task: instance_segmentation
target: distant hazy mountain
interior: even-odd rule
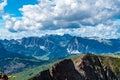
[[[24,57],[22,55],[12,52],[7,51],[4,47],[4,45],[0,43],[0,58],[12,57],[10,58],[15,57]]]
[[[25,38],[14,40],[15,39],[9,40],[0,40],[0,41],[3,45],[6,50],[14,53],[18,53],[26,56],[30,56],[40,59],[44,60],[53,59],[61,58],[72,54],[87,53],[112,53],[119,52],[120,50],[120,39],[103,39],[95,37],[91,38],[86,38],[71,36],[66,34],[66,35],[61,36],[57,35],[48,35],[41,37],[31,37]]]
[[[26,68],[30,68],[40,65],[44,63],[47,63],[47,61],[44,61],[40,60],[30,57],[24,56],[26,55],[19,54],[14,51],[14,52],[7,51],[1,43],[0,44],[0,72],[4,70],[4,72],[8,74],[9,73],[13,73],[18,72],[25,69]]]

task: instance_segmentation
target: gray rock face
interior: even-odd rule
[[[43,71],[38,74],[32,78],[28,80],[119,80],[116,76],[114,72],[109,68],[105,66],[102,65],[104,64],[102,64],[100,59],[98,59],[100,58],[94,55],[88,54],[86,55],[82,56],[84,57],[79,57],[73,60],[69,59],[66,59],[56,64],[52,67],[49,69],[45,71]]]
[[[103,53],[118,53],[120,50],[120,39],[109,39],[93,38],[76,37],[75,36],[65,35],[61,36],[57,35],[45,35],[47,36],[39,37],[30,37],[14,40],[15,39],[9,40],[0,40],[0,43],[2,43],[5,49],[6,50],[10,52],[17,53],[25,56],[34,57],[41,60],[49,60],[61,58],[68,56],[72,54],[89,53],[93,53],[97,54],[98,52],[98,54]]]

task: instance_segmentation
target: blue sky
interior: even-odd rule
[[[118,0],[91,0],[93,1],[89,0],[0,0],[0,38],[2,39],[7,38],[5,39],[20,38],[30,36],[41,36],[47,34],[57,34],[61,35],[65,34],[69,34],[77,36],[87,37],[91,37],[95,36],[103,38],[120,38],[120,1]]]
[[[38,3],[38,1],[36,0],[8,0],[7,3],[8,3],[6,7],[4,9],[5,13],[8,13],[12,15],[13,13],[13,16],[22,16],[21,12],[19,11],[19,7],[20,8],[24,5],[33,4],[33,5]]]
[[[29,5],[29,4],[33,5],[38,3],[38,1],[36,0],[7,0],[7,4],[4,8],[4,14],[10,14],[12,16],[17,17],[21,17],[22,15],[20,11],[19,12],[19,8],[22,8],[24,4],[25,5]],[[5,22],[3,22],[2,17],[1,15],[0,17],[0,28],[4,28],[5,26]],[[3,1],[4,0],[0,0],[1,4]]]

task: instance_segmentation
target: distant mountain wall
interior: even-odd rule
[[[102,39],[97,37],[87,38],[78,37],[72,36],[66,34],[66,35],[61,36],[57,35],[48,35],[41,37],[30,37],[14,40],[15,39],[9,40],[0,40],[0,41],[6,50],[10,52],[17,53],[21,54],[25,56],[30,56],[34,57],[38,59],[45,60],[55,59],[62,58],[69,55],[73,54],[88,53],[94,53],[98,54],[103,53],[115,53],[120,51],[120,39]]]

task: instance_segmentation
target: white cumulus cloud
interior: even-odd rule
[[[9,15],[3,16],[3,17],[6,22],[6,28],[11,31],[15,31],[17,32],[21,31],[42,30],[50,30],[55,31],[60,29],[62,33],[79,34],[83,36],[88,35],[89,37],[91,33],[92,36],[107,36],[107,37],[119,35],[120,31],[119,27],[120,25],[120,23],[115,21],[117,20],[115,19],[119,19],[120,15],[120,0],[39,0],[39,3],[34,5],[25,5],[21,8],[19,9],[21,12],[23,16],[22,15],[21,19],[18,19],[14,17],[10,17]],[[75,29],[77,30],[72,30],[71,28]],[[66,29],[65,30],[61,30],[62,29]],[[67,33],[66,31],[67,29]]]
[[[1,0],[0,3],[0,28],[3,27],[4,27],[4,24],[5,26],[3,19],[2,21],[2,17],[4,14],[4,9],[7,4],[7,0]]]
[[[5,0],[1,2],[0,5],[0,11],[2,11],[7,4],[7,0]]]

